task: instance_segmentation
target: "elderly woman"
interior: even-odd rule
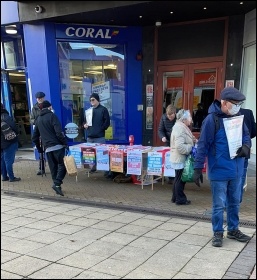
[[[173,192],[171,201],[177,205],[189,205],[192,201],[188,200],[184,192],[185,183],[181,179],[182,174],[187,155],[191,152],[192,148],[197,141],[189,128],[192,122],[192,118],[189,110],[181,109],[176,115],[177,120],[173,128],[171,135],[170,141],[171,155],[170,159],[172,168],[176,169],[175,170],[175,178],[173,184]]]

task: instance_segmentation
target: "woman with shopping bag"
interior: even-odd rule
[[[175,176],[173,186],[173,191],[171,201],[172,203],[176,203],[176,205],[189,205],[192,201],[188,200],[184,192],[185,185],[186,183],[182,181],[182,176],[185,165],[186,160],[192,149],[197,140],[193,135],[189,127],[192,123],[192,118],[189,110],[182,109],[176,114],[177,120],[172,131],[170,141],[171,156],[170,159],[171,163],[171,167],[175,169]]]

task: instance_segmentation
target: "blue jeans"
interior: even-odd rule
[[[15,158],[15,154],[18,149],[18,142],[14,142],[16,143],[13,143],[8,147],[2,150],[1,151],[1,171],[2,177],[3,179],[7,179],[8,175],[10,180],[13,180],[15,176],[14,177],[13,169],[13,165]]]
[[[243,188],[245,183],[247,171],[248,165],[248,158],[245,158],[244,164],[244,168],[242,177],[241,186],[241,190],[240,203],[242,202],[244,190]]]
[[[224,209],[226,206],[227,212],[227,221],[228,231],[237,230],[239,225],[239,212],[240,206],[241,184],[241,178],[225,181],[210,181],[212,194],[212,224],[213,232],[224,232],[223,225],[223,221]]]

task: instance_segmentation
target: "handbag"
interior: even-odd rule
[[[72,156],[69,150],[66,155],[64,157],[64,164],[66,168],[66,170],[69,176],[77,176],[78,172],[77,173],[77,168],[73,154]]]
[[[1,119],[1,132],[3,133],[5,140],[10,141],[18,137],[18,136],[6,122]]]
[[[184,182],[194,182],[193,178],[194,170],[194,159],[192,154],[189,154],[185,162],[185,166],[182,173],[181,180]]]

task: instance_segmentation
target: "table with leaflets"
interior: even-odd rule
[[[162,178],[162,185],[164,181],[165,176],[175,177],[175,170],[171,168],[170,159],[170,151],[169,147],[157,147],[137,145],[118,145],[90,143],[83,143],[75,145],[69,147],[71,156],[73,155],[78,170],[87,170],[89,178],[89,171],[96,166],[96,170],[123,173],[126,169],[126,174],[133,176],[133,181],[134,183],[142,186],[151,184],[153,189],[153,184],[157,182],[158,179]]]

